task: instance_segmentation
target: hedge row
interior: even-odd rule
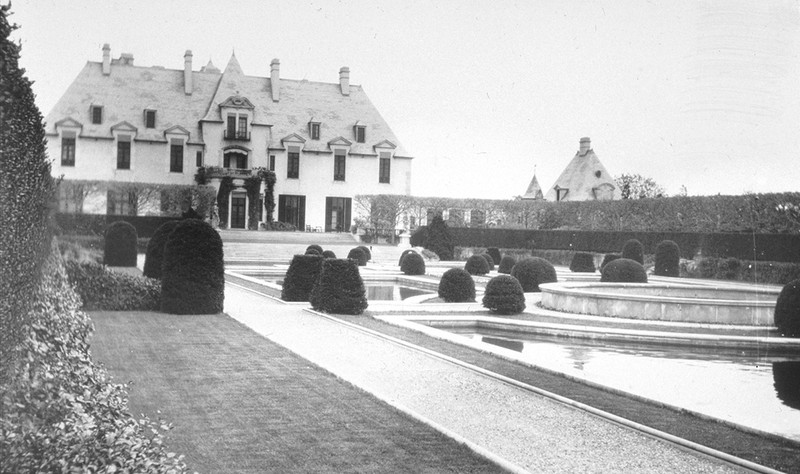
[[[132,216],[110,215],[86,214],[72,214],[58,213],[56,216],[56,222],[62,233],[68,234],[89,235],[103,235],[107,227],[113,222],[122,221],[128,222],[136,228],[138,237],[152,237],[157,229],[163,224],[170,221],[179,220],[181,217],[147,216]]]

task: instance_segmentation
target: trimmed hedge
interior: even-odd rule
[[[369,247],[362,245],[357,247],[358,248],[360,248],[364,253],[368,262],[372,260],[372,255]]]
[[[64,265],[70,282],[82,301],[81,309],[88,310],[127,311],[157,311],[160,306],[161,283],[157,280],[114,272],[97,263],[85,261],[81,262],[67,260]]]
[[[510,275],[518,280],[522,287],[524,292],[540,292],[539,285],[544,283],[557,282],[557,275],[554,266],[546,260],[538,257],[530,257],[517,262],[512,269]]]
[[[601,282],[645,283],[648,282],[647,274],[642,264],[634,260],[623,258],[619,258],[609,263],[603,267],[601,275]]]
[[[321,256],[322,252],[323,251],[320,251],[315,248],[309,248],[305,251],[305,255],[310,255],[315,256],[313,255]]]
[[[516,259],[511,255],[503,255],[500,261],[498,268],[498,273],[505,274],[510,274],[513,267],[516,263]]]
[[[349,251],[347,258],[356,261],[358,266],[366,266],[368,260],[365,252],[359,247],[355,247]]]
[[[281,296],[282,301],[301,302],[308,302],[312,291],[321,271],[323,257],[316,255],[307,255],[295,255],[292,260],[283,281]]]
[[[310,300],[312,308],[327,313],[361,315],[368,306],[365,287],[359,272],[358,266],[354,260],[348,259],[324,259],[318,281],[311,294]]]
[[[412,253],[418,253],[413,249],[407,249],[402,252],[398,262],[398,266],[402,266],[403,259],[409,254]]]
[[[490,272],[494,270],[495,266],[495,262],[491,255],[488,254],[488,253],[484,253],[480,255],[486,260],[489,267]]]
[[[659,276],[676,277],[680,277],[680,251],[678,245],[673,241],[666,240],[659,243],[656,248],[655,259],[654,274]]]
[[[482,302],[483,306],[495,313],[506,315],[521,313],[525,308],[525,299],[522,287],[517,279],[509,275],[498,275],[490,280],[486,287],[484,296]]]
[[[622,258],[621,254],[615,253],[609,253],[604,255],[604,257],[600,266],[600,270],[602,273],[602,269],[609,263],[617,259]]]
[[[90,235],[103,235],[106,229],[110,224],[120,221],[128,222],[136,228],[138,237],[152,237],[160,226],[167,222],[181,220],[176,216],[131,216],[109,215],[85,214],[71,214],[59,213],[55,215],[56,222],[61,232],[67,234]]]
[[[322,249],[324,248],[317,244],[310,244],[306,249],[306,254],[308,254],[308,251],[314,249],[312,250],[316,250],[317,254],[322,254],[324,250]]]
[[[489,265],[486,259],[481,255],[471,255],[467,260],[464,268],[469,274],[474,275],[484,275],[490,272]]]
[[[421,255],[414,253],[409,253],[402,261],[400,268],[403,273],[407,275],[424,275],[426,271],[426,267],[425,262]]]
[[[800,280],[795,280],[784,286],[780,293],[775,307],[774,318],[774,323],[783,336],[788,337],[800,337]]]
[[[424,247],[426,240],[427,242],[428,232],[426,225],[418,228],[410,237],[410,245],[414,247]]]
[[[423,247],[436,253],[440,260],[445,261],[453,260],[454,250],[454,242],[447,225],[443,220],[441,215],[436,215],[433,219],[427,230],[427,237]]]
[[[492,257],[493,261],[494,264],[498,264],[501,262],[502,258],[501,254],[498,248],[496,247],[491,247],[487,248],[487,253]]]
[[[583,252],[576,252],[573,256],[572,260],[569,267],[572,272],[577,272],[594,273],[596,269],[594,262],[594,257],[591,253]]]
[[[624,245],[622,249],[622,258],[633,260],[643,265],[644,263],[644,250],[643,246],[641,242],[635,239],[629,239]]]
[[[322,256],[325,258],[337,258],[335,253],[333,251],[329,250],[325,250],[322,252]]]
[[[135,267],[137,263],[137,237],[136,229],[129,223],[121,221],[110,224],[105,233],[104,246],[104,263],[111,266],[130,267]]]
[[[224,267],[223,244],[219,234],[208,224],[200,220],[188,219],[181,222],[170,234],[165,245],[162,272],[162,293],[161,310],[171,314],[215,314],[223,311],[224,301]]]
[[[161,279],[162,269],[164,249],[166,243],[169,235],[181,221],[176,220],[172,220],[161,225],[156,231],[148,243],[145,258],[143,273],[145,277]]]
[[[446,271],[441,277],[438,289],[438,295],[446,302],[452,302],[456,303],[465,302],[474,302],[476,297],[475,284],[470,274],[465,270],[458,268],[453,268]]]

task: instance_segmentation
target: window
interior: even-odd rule
[[[203,152],[201,151],[197,151],[196,154],[196,166],[199,167],[203,166]]]
[[[380,157],[379,164],[379,183],[390,183],[391,164],[391,160],[390,155],[382,153]]]
[[[101,106],[93,105],[90,110],[91,114],[91,118],[92,124],[101,124],[102,122],[102,117],[103,107]]]
[[[299,151],[291,151],[288,153],[287,174],[287,178],[299,179],[299,159],[300,155]]]
[[[361,143],[365,143],[365,141],[366,127],[362,125],[358,125],[356,126],[355,127],[355,136],[356,142]]]
[[[239,115],[238,119],[237,138],[242,138],[242,136],[246,135],[247,131],[247,116],[245,115]]]
[[[243,153],[229,151],[224,154],[224,168],[247,169],[247,155]]]
[[[305,228],[305,211],[306,197],[302,195],[278,195],[278,221],[294,225],[297,229],[301,230]]]
[[[126,170],[130,169],[131,163],[131,146],[130,137],[120,136],[117,142],[117,169],[122,169]]]
[[[326,197],[325,228],[325,232],[345,232],[350,231],[352,199],[345,197]]]
[[[62,136],[61,145],[61,166],[75,166],[75,157],[76,139],[74,134],[67,135],[66,131]]]
[[[172,140],[170,148],[170,172],[183,173],[183,159],[184,149],[183,142],[178,140]]]
[[[346,161],[346,155],[344,151],[340,151],[336,150],[334,158],[334,175],[333,179],[336,181],[345,181]]]
[[[231,115],[227,117],[227,129],[226,138],[231,138],[235,136],[236,130],[236,117],[235,115]]]
[[[156,118],[156,111],[154,110],[145,110],[145,127],[148,128],[155,128]]]
[[[275,155],[270,155],[269,158],[269,171],[275,171],[276,158]]]
[[[310,122],[309,125],[309,133],[310,137],[314,140],[318,140],[320,137],[320,123],[318,122]]]
[[[227,116],[227,126],[224,134],[224,138],[230,140],[249,140],[248,123],[248,116],[244,114],[241,115],[231,114]]]
[[[137,201],[135,193],[111,189],[109,189],[107,193],[107,214],[112,215],[137,215]]]

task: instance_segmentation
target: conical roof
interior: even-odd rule
[[[576,154],[546,194],[545,199],[549,201],[575,201],[621,199],[621,192],[612,176],[601,162],[590,146],[589,138],[582,138],[581,143],[581,148]]]
[[[525,193],[522,197],[522,199],[529,200],[543,200],[544,198],[542,190],[534,171],[533,177]]]

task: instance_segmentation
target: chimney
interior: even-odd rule
[[[110,45],[107,43],[103,45],[102,51],[103,49],[103,54],[102,71],[103,75],[110,75],[110,67],[111,63],[110,52]]]
[[[580,149],[579,153],[580,155],[584,155],[590,150],[591,146],[591,142],[589,137],[584,137],[580,139]]]
[[[191,95],[193,91],[192,64],[192,58],[193,56],[191,50],[186,50],[184,57],[184,77],[185,95]]]
[[[339,80],[341,89],[341,93],[346,96],[350,96],[349,72],[349,67],[344,67],[340,68],[339,75]]]
[[[272,99],[274,102],[278,102],[280,98],[280,64],[279,59],[276,58],[271,61],[271,81]]]

